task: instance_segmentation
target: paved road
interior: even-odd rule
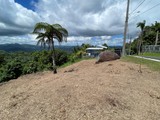
[[[148,60],[157,61],[155,62],[160,62],[160,59],[148,57],[140,56],[133,56],[137,58],[142,58]]]

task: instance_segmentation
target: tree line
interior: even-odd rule
[[[141,30],[139,35],[138,38],[134,39],[135,40],[131,43],[127,43],[126,46],[127,52],[129,52],[129,48],[131,50],[131,52],[130,50],[131,54],[140,54],[140,53],[142,50],[142,46],[147,45],[160,45],[159,36],[160,27],[160,23],[156,21],[155,23],[150,25],[146,26],[146,22],[145,20],[142,22],[137,23],[137,27],[141,29],[139,30]]]

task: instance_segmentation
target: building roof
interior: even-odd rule
[[[85,50],[100,50],[107,49],[107,47],[106,46],[98,45],[96,46],[98,47],[90,47]]]
[[[98,47],[107,49],[107,47],[102,45],[97,45]]]
[[[103,50],[105,48],[99,48],[90,47],[90,48],[85,49],[87,50]]]

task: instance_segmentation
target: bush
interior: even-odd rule
[[[15,79],[15,78],[19,77],[22,73],[22,66],[20,62],[18,61],[13,61],[9,63],[6,65],[7,74],[9,74],[11,78]]]
[[[4,82],[9,80],[11,79],[15,79],[21,75],[23,74],[27,74],[34,73],[38,71],[50,70],[52,69],[53,71],[52,60],[52,55],[53,55],[52,51],[47,51],[43,50],[45,51],[41,51],[29,53],[23,52],[7,53],[7,56],[6,54],[2,54],[1,50],[0,53],[0,82]],[[60,66],[67,62],[68,62],[68,54],[65,52],[61,50],[56,50],[56,57],[55,61],[57,66]]]
[[[29,61],[28,63],[23,66],[23,70],[22,73],[24,74],[28,74],[37,72],[37,63],[32,61]]]
[[[60,50],[56,50],[56,59],[55,59],[57,67],[58,66],[60,66],[67,62],[69,60],[68,57],[68,53],[64,51]]]
[[[16,60],[12,61],[11,62],[6,64],[4,67],[4,68],[1,69],[1,73],[0,74],[1,74],[0,81],[1,82],[7,81],[11,79],[15,79],[19,77],[22,73],[22,66],[20,62],[18,61],[14,61]]]

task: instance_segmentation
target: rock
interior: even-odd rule
[[[120,57],[117,53],[110,51],[104,51],[99,54],[99,58],[97,62],[96,63],[107,61],[112,61],[113,60],[120,59]]]

